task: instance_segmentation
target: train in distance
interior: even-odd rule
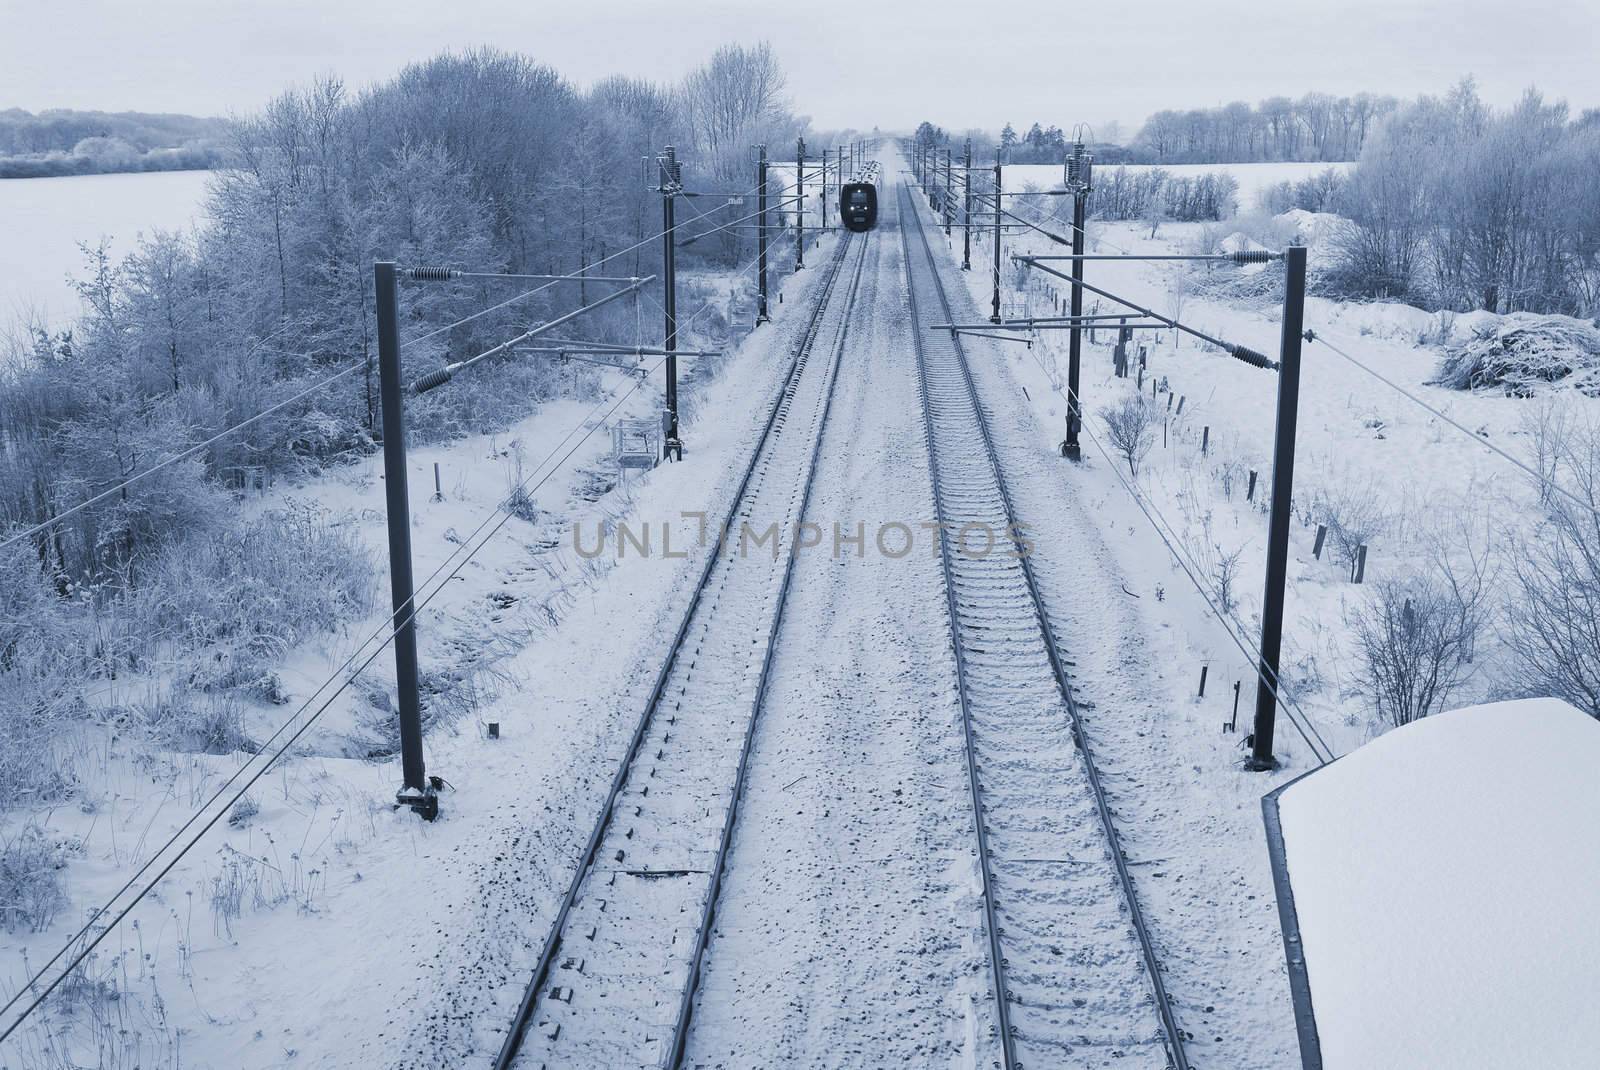
[[[877,193],[878,163],[873,160],[860,169],[850,182],[842,184],[839,194],[839,214],[846,228],[852,231],[861,232],[870,230],[875,226],[878,214]]]

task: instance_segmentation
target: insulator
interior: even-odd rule
[[[1228,258],[1233,262],[1242,264],[1255,263],[1267,263],[1277,256],[1269,250],[1240,250],[1227,253]]]
[[[446,367],[427,374],[414,381],[412,387],[412,394],[421,394],[440,386],[450,381],[453,375],[452,369]]]
[[[417,281],[446,281],[453,278],[459,277],[460,273],[459,269],[436,267],[412,267],[407,270],[408,277]]]
[[[1269,370],[1274,370],[1278,369],[1278,363],[1272,360],[1263,354],[1242,345],[1231,345],[1228,351],[1235,358],[1253,366]]]

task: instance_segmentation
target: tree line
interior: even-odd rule
[[[207,223],[196,234],[154,233],[120,259],[94,248],[78,285],[86,311],[69,329],[34,327],[0,361],[1,529],[37,522],[352,365],[356,371],[321,393],[210,448],[191,466],[178,465],[51,529],[33,547],[39,565],[63,590],[74,581],[127,583],[141,556],[179,534],[238,469],[306,472],[346,454],[365,452],[379,437],[371,263],[377,259],[523,273],[575,272],[655,232],[661,209],[642,159],[675,142],[691,185],[744,189],[752,184],[749,143],[786,140],[798,127],[785,102],[782,70],[767,45],[724,48],[676,87],[617,76],[581,92],[551,67],[494,49],[439,55],[359,94],[332,78],[278,96],[259,114],[227,124],[229,167],[212,180]],[[557,389],[558,375],[531,362],[509,361],[410,403],[416,434],[425,440],[505,425]],[[593,286],[567,285],[406,348],[408,375],[476,351],[597,293]],[[476,281],[408,287],[402,298],[403,335],[419,337],[516,293],[515,283]],[[752,239],[748,234],[688,247],[683,260],[730,263]],[[609,274],[651,274],[660,252],[652,243],[607,266]],[[592,329],[633,332],[637,319],[623,304]],[[685,230],[710,227],[736,209],[694,205],[706,215]]]
[[[1366,139],[1379,121],[1399,107],[1396,97],[1362,93],[1348,97],[1309,92],[1298,99],[1282,96],[1269,97],[1255,105],[1240,101],[1213,108],[1159,111],[1149,116],[1132,138],[1121,144],[1116,123],[1099,133],[1088,131],[1086,137],[1099,163],[1145,164],[1349,161],[1358,158]],[[1057,125],[1034,122],[1022,133],[1007,121],[997,136],[982,132],[974,139],[975,151],[981,144],[988,160],[998,151],[1001,162],[1021,164],[1060,164],[1071,144],[1071,136]],[[926,122],[917,133],[940,139],[929,144],[945,144],[950,135]]]
[[[1348,161],[1358,158],[1367,137],[1381,119],[1399,107],[1396,97],[1363,93],[1344,97],[1312,92],[1296,100],[1283,96],[1270,97],[1253,106],[1240,100],[1215,108],[1159,111],[1148,117],[1128,147],[1141,163],[1231,163],[1274,161]]]
[[[1500,112],[1485,106],[1469,78],[1441,98],[1425,96],[1395,112],[1376,128],[1336,201],[1335,209],[1349,221],[1336,238],[1336,265],[1327,278],[1327,287],[1341,294],[1391,297],[1434,309],[1552,312],[1586,316],[1600,314],[1600,153],[1600,109],[1573,118],[1564,102],[1551,103],[1530,89],[1515,106]]]
[[[0,179],[134,171],[195,169],[211,167],[221,161],[227,126],[226,120],[173,114],[115,113],[53,109],[34,114],[17,107],[0,111]]]
[[[526,273],[573,273],[644,239],[647,244],[605,265],[604,275],[648,275],[659,269],[661,201],[645,159],[675,144],[690,188],[747,190],[754,181],[750,142],[781,144],[797,132],[776,58],[764,45],[724,48],[677,86],[611,77],[582,92],[548,66],[495,49],[440,55],[357,94],[332,77],[283,94],[225,131],[230,165],[212,178],[206,224],[194,233],[153,233],[119,259],[103,247],[86,249],[82,316],[69,326],[36,325],[0,349],[0,541],[109,491],[105,498],[0,551],[0,807],[54,805],[74,791],[78,727],[102,719],[181,748],[223,753],[248,745],[242,718],[246,704],[287,700],[274,670],[297,642],[344,626],[372,606],[376,563],[349,518],[283,494],[262,510],[240,510],[229,493],[266,477],[299,477],[372,451],[383,433],[377,400],[372,261]],[[403,284],[399,309],[407,379],[486,348],[599,294],[596,284],[567,284],[464,324],[451,324],[537,285],[523,279]],[[417,442],[503,429],[551,396],[595,396],[596,374],[525,355],[481,364],[446,388],[406,400],[408,427]],[[659,290],[602,308],[579,324],[584,337],[646,345],[660,342]],[[680,254],[680,292],[693,301],[698,273],[748,259],[751,234],[733,231],[726,242],[695,242]],[[128,486],[119,484],[306,390],[306,398]],[[686,236],[750,209],[693,199],[682,214]],[[124,694],[110,711],[90,693]]]

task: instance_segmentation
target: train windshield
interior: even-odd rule
[[[854,190],[850,196],[850,205],[857,207],[866,207],[868,204],[868,198],[865,190]]]

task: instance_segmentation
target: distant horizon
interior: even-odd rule
[[[298,88],[302,83],[286,83],[252,109],[215,113],[127,108],[54,106],[32,108],[18,104],[0,104],[0,115],[17,111],[35,117],[57,113],[80,115],[100,114],[112,117],[179,118],[218,123],[254,114],[267,106],[276,94]],[[1097,142],[1129,145],[1152,116],[1163,111],[1181,112],[1219,108],[1238,101],[1255,107],[1266,100],[1282,97],[1295,100],[1327,90],[1310,88],[1291,91],[1269,92],[1255,98],[1237,97],[1206,103],[1173,104],[1156,108],[1134,120],[1111,118],[1098,123],[1085,122]],[[1021,135],[1035,122],[1069,130],[1074,123],[1032,114],[1002,120],[989,126],[967,126],[944,123],[929,115],[902,128],[872,127],[888,135],[910,136],[922,121],[932,122],[952,136],[976,129],[997,137],[1008,123]],[[1529,84],[1506,100],[1491,98],[1474,72],[1464,72],[1439,88],[1409,95],[1373,88],[1346,93],[1328,93],[1333,96],[1353,96],[1360,92],[1379,97],[1395,97],[1405,104],[1423,96],[1442,96],[1463,79],[1473,79],[1486,104],[1498,111],[1513,106],[1527,91],[1546,92],[1538,83]],[[1600,110],[1600,102],[1580,103],[1558,95],[1546,94],[1548,101],[1566,104],[1574,118],[1588,111]],[[408,61],[387,75],[353,88],[358,93],[387,82],[413,63],[426,62],[426,58]],[[567,78],[581,94],[589,92],[594,85],[578,83],[555,65],[528,53],[521,53]],[[813,129],[868,129],[818,122],[814,117],[806,116]],[[1116,131],[1115,138],[1099,133],[1101,129]],[[798,100],[794,102],[800,114],[806,115]],[[326,72],[336,78],[338,72]]]

